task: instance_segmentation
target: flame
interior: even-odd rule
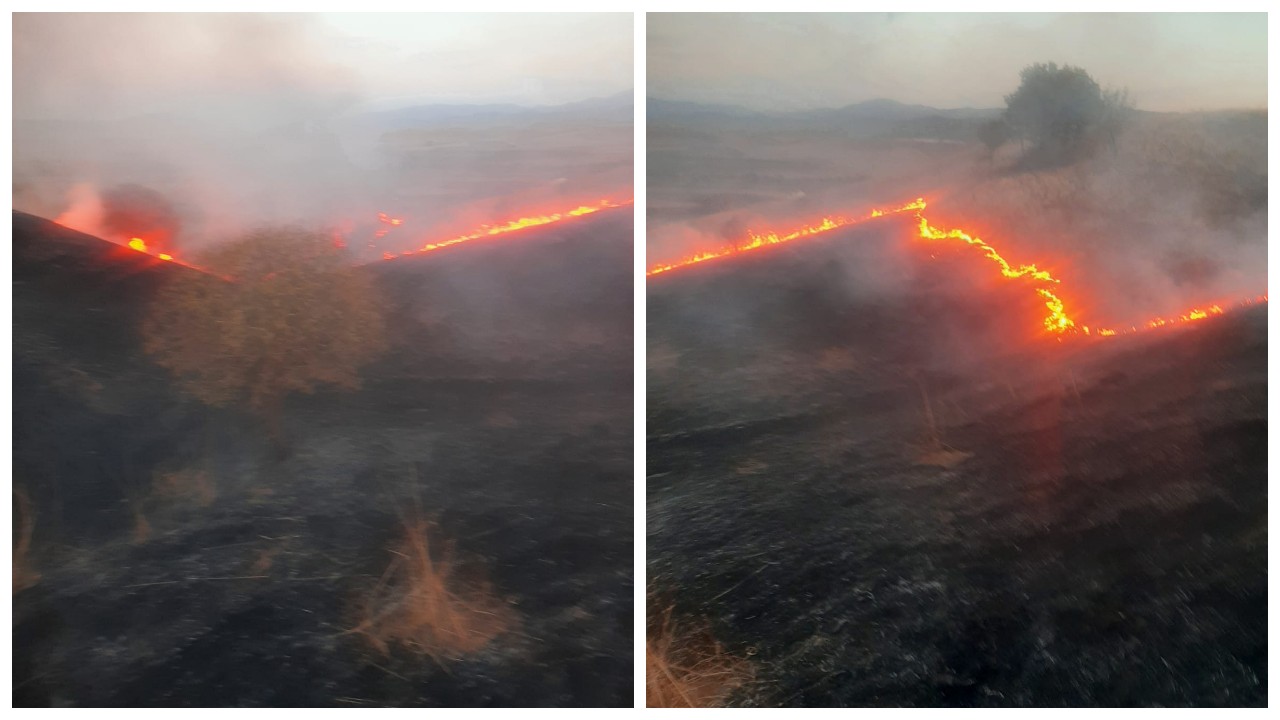
[[[651,276],[771,245],[783,243],[878,218],[914,210],[917,222],[917,237],[926,241],[958,240],[981,251],[986,258],[998,266],[1000,274],[1007,279],[1024,281],[1035,285],[1034,290],[1048,311],[1043,322],[1044,330],[1056,336],[1075,335],[1110,337],[1150,329],[1192,322],[1225,313],[1223,307],[1217,303],[1193,308],[1177,316],[1152,318],[1141,327],[1135,325],[1126,330],[1099,327],[1095,329],[1078,323],[1068,312],[1062,299],[1052,288],[1062,282],[1049,272],[1031,264],[1014,266],[987,242],[960,229],[943,230],[931,225],[924,215],[927,204],[923,197],[913,201],[892,209],[874,209],[868,214],[858,218],[826,217],[816,224],[805,226],[783,235],[771,232],[763,234],[749,233],[745,243],[691,255],[672,263],[653,265],[645,274]],[[1238,302],[1242,306],[1268,302],[1268,296],[1264,294]]]
[[[542,215],[522,217],[495,225],[484,225],[470,233],[437,242],[427,243],[417,249],[403,252],[398,255],[388,252],[383,254],[384,259],[394,259],[398,257],[434,251],[476,239],[509,233],[532,227],[544,225],[592,214],[606,210],[627,206],[633,204],[633,199],[618,201],[603,199],[596,203],[577,207],[566,211]]]
[[[933,227],[923,215],[925,204],[921,199],[917,216],[919,237],[928,240],[959,240],[982,251],[985,257],[998,265],[1002,276],[1011,279],[1022,279],[1045,284],[1057,284],[1061,282],[1048,272],[1040,269],[1034,264],[1014,267],[1000,255],[998,251],[980,238],[971,235],[959,229],[943,230]],[[1052,291],[1045,287],[1038,287],[1034,290],[1043,300],[1048,312],[1043,322],[1045,329],[1052,333],[1060,334],[1072,331],[1076,328],[1076,323],[1066,312],[1063,301]]]
[[[380,239],[384,237],[393,229],[400,226],[404,223],[404,219],[391,216],[382,212],[378,212],[378,222],[387,226],[377,230],[374,235],[375,239]]]
[[[187,267],[205,272],[203,269],[176,259],[173,255],[163,252],[158,252],[154,249],[148,246],[146,242],[142,237],[130,237],[125,246],[135,251],[155,257],[163,261],[176,263]]]
[[[151,255],[161,260],[171,262],[177,262],[171,254],[160,252],[153,252],[142,238],[136,237],[131,237],[127,243],[127,247],[138,252]]]
[[[902,206],[886,209],[874,209],[867,215],[853,218],[843,217],[825,217],[817,224],[806,226],[782,235],[773,232],[762,234],[749,232],[747,243],[694,254],[671,263],[654,265],[646,272],[646,276],[651,276],[690,266],[707,261],[751,251],[768,246],[780,244],[826,232],[834,229],[858,224],[869,220],[905,212],[925,209],[924,198],[919,198]]]

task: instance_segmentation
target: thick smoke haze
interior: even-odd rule
[[[1079,324],[1125,331],[1150,319],[1256,297],[1266,292],[1267,171],[1266,16],[1066,15],[669,15],[648,17],[648,263],[651,268],[748,242],[751,232],[785,234],[832,217],[856,217],[925,197],[929,222],[944,229],[960,228],[989,241],[1013,264],[1035,264],[1062,280],[1056,289]],[[833,292],[854,307],[876,298],[906,298],[927,294],[911,277],[921,268],[944,261],[980,308],[987,288],[1002,280],[996,267],[980,256],[921,241],[911,214],[824,234],[825,240],[796,240],[794,254],[829,258],[844,276]],[[982,133],[997,123],[1024,67],[1047,62],[1078,64],[1103,88],[1129,89],[1128,102],[1116,106],[1117,127],[1066,161],[1034,163],[1034,141],[1009,134],[988,144]],[[735,319],[742,308],[699,305],[689,315]],[[1035,319],[1012,334],[1025,340],[1044,330]],[[1027,307],[1041,312],[1044,303],[1027,287]],[[733,259],[715,262],[732,274]],[[704,265],[677,270],[695,276]],[[674,273],[654,283],[676,283]],[[781,266],[790,253],[778,250]]]
[[[630,130],[621,126],[630,115],[631,21],[628,14],[534,16],[519,15],[17,14],[14,19],[14,208],[51,218],[76,218],[80,229],[107,233],[101,219],[115,212],[109,200],[131,185],[158,194],[182,221],[173,242],[191,250],[264,222],[344,228],[361,238],[375,231],[378,211],[407,218],[392,236],[361,250],[398,252],[470,223],[504,221],[489,212],[545,212],[557,203],[630,195]]]
[[[1018,80],[1019,69],[1032,63],[1049,61],[1086,67],[1102,83],[1129,89],[1141,109],[1159,111],[1250,109],[1266,107],[1266,14],[913,14],[648,14],[648,95],[664,99],[738,105],[758,110],[800,110],[838,107],[879,98],[940,107],[999,107]]]

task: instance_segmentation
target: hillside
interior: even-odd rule
[[[196,272],[15,212],[15,484],[29,499],[34,522],[30,549],[20,565],[34,582],[14,595],[14,705],[23,706],[343,706],[626,705],[631,699],[631,361],[631,215],[622,211],[434,254],[365,266],[392,300],[393,349],[363,374],[363,389],[290,398],[283,414],[288,453],[272,450],[257,419],[233,409],[213,411],[180,392],[140,350],[136,327],[159,284]],[[396,646],[386,655],[357,632],[361,604],[388,570],[405,513],[416,506],[434,523],[435,553],[452,550],[461,574],[486,578],[513,618],[483,651],[462,661],[440,660]]]

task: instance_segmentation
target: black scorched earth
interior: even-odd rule
[[[363,372],[363,389],[290,398],[283,416],[290,452],[275,453],[252,418],[202,405],[180,391],[142,352],[137,326],[158,283],[189,270],[14,212],[15,543],[23,526],[32,531],[22,562],[24,588],[14,594],[14,704],[24,706],[469,706],[630,705],[632,681],[631,216],[625,211],[531,231],[525,237],[367,266],[393,302],[393,349]],[[474,563],[519,620],[481,652],[443,663],[393,644],[385,654],[356,633],[358,601],[378,583],[393,556],[405,508],[417,504],[461,559]],[[146,504],[157,482],[198,464],[205,471],[188,501]]]

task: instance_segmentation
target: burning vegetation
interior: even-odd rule
[[[735,704],[778,706],[973,706],[1266,704],[1265,512],[1267,412],[1265,263],[1266,111],[1151,112],[1134,109],[1125,91],[1106,89],[1081,69],[1045,63],[1026,68],[1005,109],[935,108],[882,99],[836,108],[784,110],[786,90],[762,93],[761,111],[675,100],[650,102],[648,311],[648,560],[650,569],[727,636],[756,647],[762,692],[735,699]],[[811,70],[790,90],[803,99],[819,82]],[[707,50],[705,28],[681,55]],[[650,657],[650,685],[669,678]],[[649,607],[650,643],[663,611]],[[836,92],[860,86],[840,76]]]
[[[891,209],[875,209],[855,219],[840,217],[827,217],[816,223],[787,232],[749,233],[745,243],[693,254],[675,262],[651,266],[646,274],[652,276],[759,249],[817,235],[875,219],[891,217],[907,212],[915,212],[917,239],[928,241],[959,241],[976,249],[997,266],[1002,277],[1027,283],[1041,299],[1047,311],[1043,321],[1044,331],[1050,335],[1075,335],[1108,337],[1174,324],[1191,322],[1224,313],[1223,308],[1217,303],[1191,309],[1173,317],[1159,317],[1125,328],[1118,329],[1080,324],[1068,311],[1064,302],[1054,288],[1062,281],[1034,264],[1013,265],[987,242],[961,229],[941,229],[931,224],[924,214],[929,204],[922,197]],[[1237,300],[1235,304],[1246,305],[1267,301],[1266,294]]]
[[[568,210],[543,214],[526,216],[491,225],[485,225],[472,232],[439,241],[428,242],[417,249],[404,251],[398,254],[389,252],[383,254],[383,258],[389,260],[399,257],[426,253],[442,249],[470,241],[488,237],[503,235],[528,228],[537,227],[585,216],[607,210],[628,206],[633,203],[633,199],[619,200],[602,199],[594,203],[578,206]],[[387,222],[395,226],[402,224],[402,219],[386,219],[386,215],[379,213],[380,221]]]

